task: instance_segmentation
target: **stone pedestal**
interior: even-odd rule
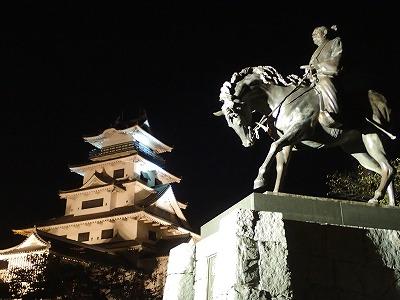
[[[168,262],[167,271],[167,278],[166,283],[164,288],[163,299],[193,299],[194,293],[194,273],[195,263],[194,259],[195,251],[195,246],[192,240],[191,242],[182,244],[170,250],[170,254]]]
[[[201,227],[201,240],[196,244],[183,244],[171,250],[166,288],[164,294],[165,300],[251,299],[342,300],[371,299],[393,300],[400,299],[400,207],[377,207],[370,204],[285,194],[252,194]]]

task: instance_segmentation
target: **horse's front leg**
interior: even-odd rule
[[[259,169],[258,175],[254,182],[254,189],[256,189],[262,187],[266,185],[266,180],[265,175],[270,167],[270,166],[272,162],[272,158],[277,155],[277,153],[281,151],[282,147],[287,146],[282,143],[286,141],[279,141],[282,139],[279,139],[271,144],[268,154],[265,160]]]
[[[285,177],[287,166],[289,162],[290,157],[293,146],[289,145],[282,148],[282,150],[277,153],[276,156],[276,177],[275,184],[273,192],[279,192],[282,186]]]
[[[271,144],[268,154],[265,160],[259,169],[258,175],[254,182],[254,189],[262,187],[266,185],[265,175],[270,167],[272,162],[272,158],[285,147],[288,146],[292,147],[298,140],[298,138],[302,136],[303,129],[305,124],[301,124],[297,124],[293,126],[283,135],[276,141]]]

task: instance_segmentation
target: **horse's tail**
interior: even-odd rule
[[[377,123],[383,125],[381,124],[389,123],[390,121],[390,117],[391,109],[388,107],[386,98],[381,94],[373,90],[369,90],[368,93],[368,97],[371,105],[372,111],[372,119]]]
[[[381,94],[373,90],[369,90],[368,93],[369,102],[370,102],[372,110],[372,121],[366,118],[366,120],[384,133],[388,135],[392,139],[397,139],[394,135],[384,129],[383,125],[389,124],[390,120],[391,109],[388,107],[386,97]]]

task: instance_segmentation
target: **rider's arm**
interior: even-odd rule
[[[329,48],[324,51],[329,51],[329,53],[328,58],[323,61],[319,63],[315,66],[316,69],[318,74],[321,74],[330,76],[334,76],[338,74],[340,64],[340,60],[342,55],[342,44],[341,39],[338,37],[329,42]]]

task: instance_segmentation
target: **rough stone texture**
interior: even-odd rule
[[[287,248],[276,242],[259,242],[260,256],[259,269],[261,281],[260,284],[260,288],[269,292],[274,298],[279,297],[282,299],[292,299],[292,293],[290,287],[291,279],[289,270],[287,264],[287,259],[288,253]]]
[[[290,273],[287,264],[287,260],[288,252],[283,221],[281,213],[263,212],[258,213],[259,219],[256,224],[255,233],[255,238],[258,242],[259,258],[260,289],[267,291],[274,299],[292,299],[292,292],[290,286]]]
[[[400,270],[400,232],[393,230],[388,230],[368,229],[367,237],[371,239],[380,255],[385,266],[394,270]]]
[[[219,226],[219,232],[223,234],[227,234],[234,237],[235,235],[244,238],[248,238],[252,239],[254,236],[254,232],[255,212],[249,209],[236,209],[222,219],[221,220]]]
[[[388,276],[388,285],[384,293],[388,295],[388,299],[397,299],[394,297],[400,298],[400,232],[395,230],[373,229],[367,229],[367,236],[373,243],[377,252],[379,255],[384,266],[388,268],[392,271],[392,276]]]
[[[217,246],[215,266],[216,270],[224,270],[224,273],[216,273],[214,284],[214,299],[232,299],[227,298],[230,290],[240,288],[240,286],[246,284],[257,285],[259,279],[257,267],[258,256],[257,245],[253,239],[254,233],[254,211],[243,209],[238,209],[220,220],[219,234],[221,243]]]
[[[190,300],[194,298],[194,287],[193,289],[194,281],[194,260],[195,246],[193,242],[184,243],[170,250],[170,254],[168,262],[167,277],[164,290],[163,299],[166,300]]]
[[[318,212],[318,217],[324,220],[333,216],[324,216],[333,212],[321,201],[313,201],[307,209],[297,208],[301,203],[285,204],[289,212],[278,212],[256,211],[241,207],[235,207],[217,218],[219,223],[209,223],[206,231],[208,235],[196,245],[195,292],[195,300],[215,299],[222,300],[241,299],[310,300],[400,300],[400,230],[372,229],[335,223],[331,226],[325,222],[319,223],[315,220],[314,211]],[[374,207],[364,206],[379,228],[387,224],[393,227],[398,226],[393,218],[398,211],[400,221],[400,210],[378,208],[374,216]],[[215,272],[213,284],[213,296],[207,295],[208,285],[208,259],[215,256]],[[362,213],[355,211],[361,204],[354,204],[353,219],[346,220],[361,224],[364,220]],[[334,218],[340,221],[342,202],[334,201]],[[176,293],[168,299],[193,299],[188,296]],[[181,278],[184,292],[191,285]],[[280,207],[278,201],[271,203]],[[218,229],[212,224],[219,224]],[[184,268],[185,272],[192,269]],[[285,214],[291,218],[286,219]]]
[[[291,273],[291,283],[295,300],[310,300],[329,299],[352,300],[356,299],[371,300],[396,300],[400,299],[399,269],[398,264],[400,245],[397,240],[399,232],[380,229],[374,229],[354,228],[293,221],[284,221],[288,248],[288,266]]]
[[[170,254],[168,262],[168,269],[167,274],[176,274],[193,273],[194,267],[194,260],[195,246],[193,242],[183,243],[174,248],[170,250]]]
[[[217,297],[212,298],[217,300],[267,300],[271,300],[272,299],[270,295],[265,291],[260,290],[251,288],[247,286],[238,286],[230,289],[227,294],[226,297],[221,298]]]
[[[281,213],[265,212],[258,212],[258,220],[256,224],[255,231],[255,235],[254,239],[258,241],[278,242],[285,246],[286,246],[286,241],[284,225],[283,219]]]
[[[290,278],[286,262],[287,248],[282,214],[263,212],[258,214],[248,209],[238,209],[221,219],[219,233],[223,241],[217,251],[216,270],[226,270],[222,273],[217,273],[215,278],[214,299],[291,299]]]
[[[166,300],[166,299],[170,300],[172,299],[181,300],[190,300],[194,298],[193,277],[188,274],[171,274],[167,276],[166,286],[165,284],[163,299]]]

